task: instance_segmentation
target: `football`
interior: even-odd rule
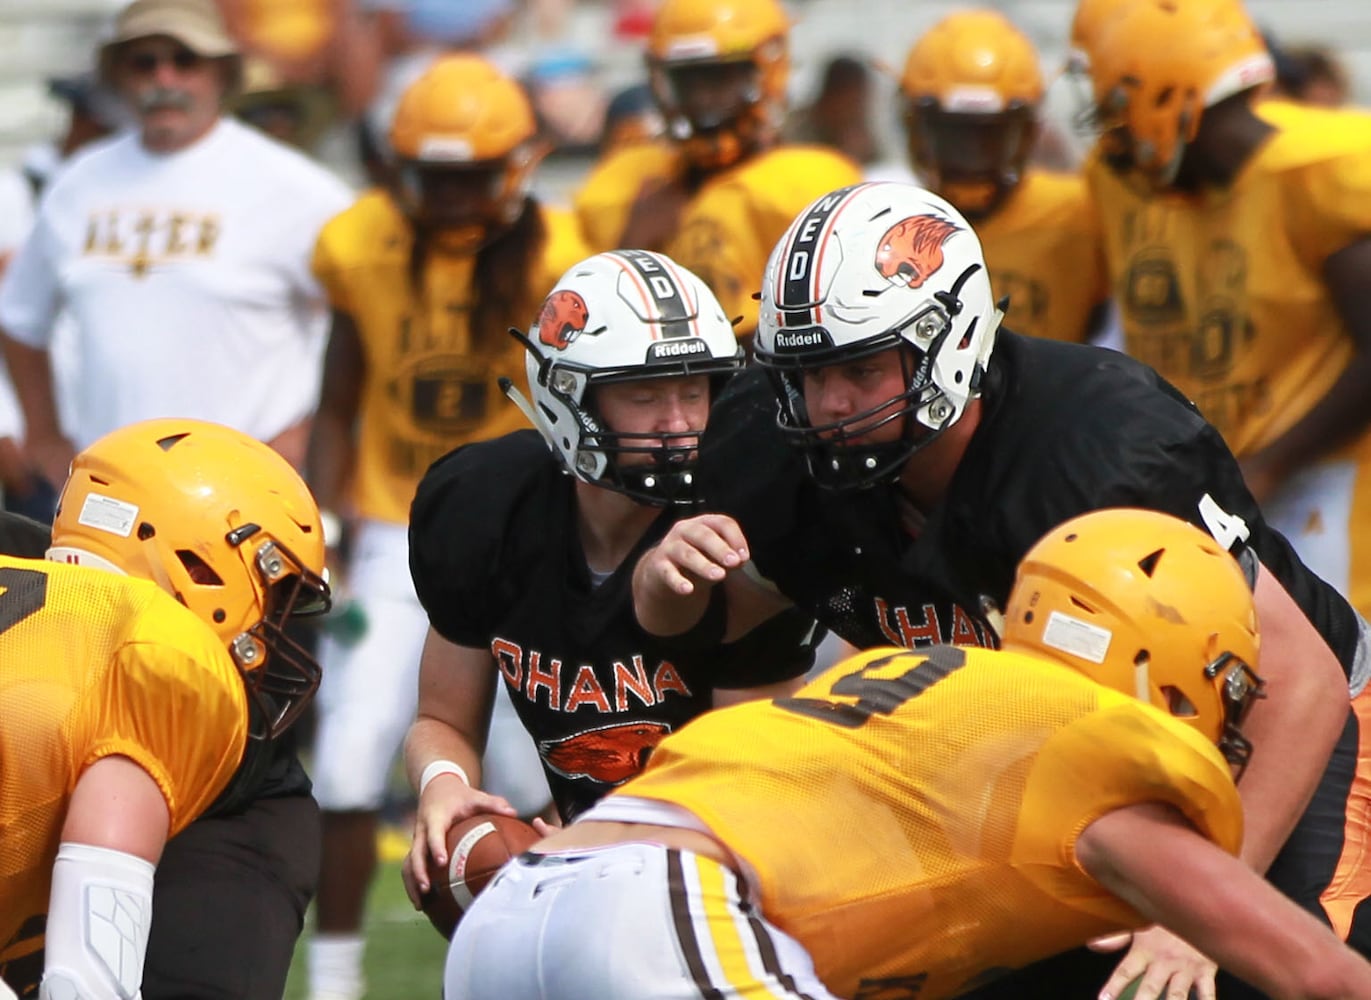
[[[422,898],[422,909],[438,932],[450,939],[461,917],[476,895],[482,891],[505,862],[521,853],[542,837],[531,825],[515,818],[497,814],[480,814],[455,823],[448,831],[446,843],[449,859],[448,865],[439,865],[429,856],[428,863],[429,890]]]

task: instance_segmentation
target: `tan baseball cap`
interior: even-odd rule
[[[134,40],[159,35],[173,38],[202,57],[217,58],[238,55],[238,47],[226,28],[215,0],[134,0],[116,18],[113,37],[104,45],[104,51]]]

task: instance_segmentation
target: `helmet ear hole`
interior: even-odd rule
[[[190,550],[181,549],[176,551],[177,556],[192,581],[198,585],[220,587],[224,585],[222,579],[216,571],[197,554]]]
[[[1199,713],[1197,708],[1181,690],[1173,685],[1162,686],[1161,691],[1166,700],[1168,709],[1172,715],[1178,718],[1197,718]]]

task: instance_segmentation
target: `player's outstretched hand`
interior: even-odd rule
[[[1184,941],[1161,927],[1154,926],[1130,934],[1112,935],[1091,942],[1090,947],[1098,951],[1118,950],[1128,944],[1131,936],[1132,945],[1100,992],[1099,1000],[1115,1000],[1133,980],[1140,980],[1132,996],[1139,1000],[1185,1000],[1193,991],[1198,1000],[1216,1000],[1215,978],[1217,965]]]
[[[402,865],[402,877],[407,893],[415,909],[421,909],[421,896],[430,889],[426,855],[431,855],[440,866],[448,863],[446,841],[448,829],[458,821],[479,814],[497,813],[517,818],[517,812],[506,799],[468,786],[455,775],[439,775],[428,784],[418,804],[411,848]]]
[[[746,540],[735,519],[722,514],[704,514],[676,522],[657,546],[645,554],[639,568],[646,586],[681,595],[691,595],[700,584],[711,586],[723,580],[728,571],[741,567],[749,558]]]

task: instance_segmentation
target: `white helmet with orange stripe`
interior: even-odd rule
[[[640,250],[618,250],[590,257],[569,269],[548,295],[526,338],[528,381],[534,402],[531,408],[509,387],[506,391],[522,406],[573,475],[588,483],[612,489],[651,504],[693,504],[695,456],[700,427],[685,432],[621,433],[608,425],[597,411],[594,389],[607,383],[702,375],[713,377],[727,376],[742,366],[744,355],[722,306],[700,278],[664,255]]]
[[[896,183],[865,183],[841,189],[816,200],[799,215],[774,249],[764,273],[754,357],[769,372],[780,401],[780,428],[807,457],[812,475],[822,485],[837,488],[870,486],[897,476],[905,460],[958,420],[980,388],[1002,314],[995,304],[979,239],[966,220],[947,201],[920,187]],[[813,425],[806,410],[802,382],[804,372],[877,354],[903,346],[906,390],[873,408],[833,424]],[[903,420],[903,434],[893,444],[856,443],[875,427]]]

